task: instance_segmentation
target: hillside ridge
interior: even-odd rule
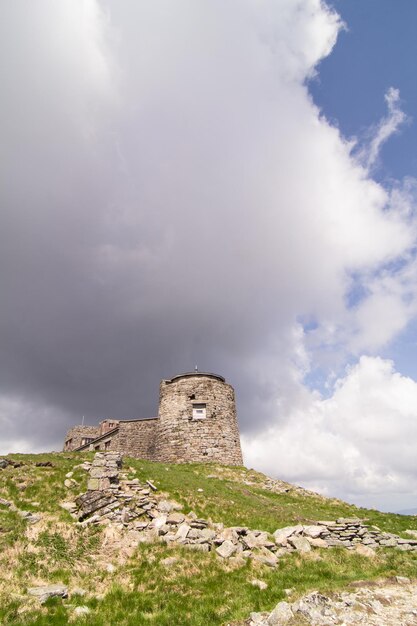
[[[416,577],[415,538],[404,531],[417,531],[417,519],[358,508],[243,468],[207,464],[171,465],[125,458],[123,468],[117,467],[117,481],[109,491],[116,500],[88,512],[85,507],[100,490],[88,488],[88,480],[95,479],[93,455],[53,453],[40,455],[10,455],[0,462],[0,564],[6,573],[0,585],[0,624],[44,624],[84,623],[88,614],[88,624],[148,624],[221,625],[247,619],[251,612],[271,610],[291,586],[296,597],[318,586],[323,591],[340,588],[359,578],[375,578],[394,575]],[[60,584],[67,592],[40,604],[39,597],[31,596],[27,590]],[[370,541],[367,554],[358,552],[354,540],[359,532]],[[332,538],[336,540],[336,547],[324,547]],[[373,536],[364,535],[374,525]],[[373,541],[377,535],[386,544]],[[410,546],[405,552],[397,546]]]

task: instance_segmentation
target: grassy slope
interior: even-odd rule
[[[203,554],[157,544],[128,551],[105,543],[101,530],[96,528],[80,529],[59,505],[60,500],[69,499],[85,489],[86,473],[77,469],[73,475],[79,484],[72,492],[63,486],[65,474],[81,461],[80,455],[11,455],[12,459],[23,461],[25,466],[0,471],[0,497],[12,500],[20,509],[43,512],[43,521],[30,527],[16,514],[0,505],[0,569],[5,573],[0,580],[0,624],[67,624],[76,605],[86,605],[92,610],[88,617],[72,620],[73,624],[136,626],[142,624],[165,626],[202,626],[232,623],[247,617],[251,611],[271,609],[285,594],[285,589],[294,588],[293,597],[312,588],[329,589],[343,586],[352,580],[397,574],[417,577],[417,555],[391,550],[380,550],[376,559],[367,559],[341,549],[315,551],[304,557],[294,554],[282,559],[275,570],[246,563],[221,562],[212,554]],[[210,465],[188,465],[176,466],[129,459],[125,463],[132,476],[152,480],[162,492],[183,504],[185,512],[192,509],[200,516],[231,525],[243,525],[273,532],[277,527],[322,519],[335,519],[340,516],[360,516],[386,530],[399,533],[408,528],[417,529],[417,518],[386,514],[357,508],[340,502],[297,493],[275,494],[262,488],[264,476],[241,468],[226,468]],[[26,587],[42,582],[60,582],[87,590],[86,596],[76,595],[65,601],[50,601],[42,608],[25,596]],[[268,582],[268,590],[261,591],[249,583],[254,577]],[[168,569],[159,562],[167,556],[176,556],[179,561]],[[52,461],[52,468],[34,467],[38,461]],[[116,567],[112,573],[106,568],[110,562]]]

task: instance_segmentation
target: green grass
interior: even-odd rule
[[[316,589],[329,592],[358,579],[368,579],[395,574],[417,577],[417,557],[393,551],[382,551],[378,560],[370,560],[340,549],[329,550],[322,560],[302,558],[294,554],[282,559],[277,569],[257,568],[250,562],[229,572],[212,554],[191,553],[181,548],[168,549],[160,545],[142,546],[137,557],[132,559],[125,573],[130,588],[126,589],[119,584],[114,585],[102,600],[78,597],[66,601],[52,600],[41,610],[36,610],[22,619],[18,617],[16,604],[11,604],[0,612],[5,626],[10,624],[43,626],[49,624],[56,626],[67,623],[75,605],[83,604],[91,609],[86,622],[91,626],[139,626],[147,624],[155,626],[214,626],[246,619],[251,611],[269,611],[279,601],[287,597],[285,589],[294,589],[292,600],[303,593]],[[167,569],[159,562],[168,555],[179,558],[176,564]],[[253,578],[261,579],[269,585],[263,592],[250,583]],[[86,623],[84,619],[78,619],[71,623],[78,624]]]
[[[15,468],[10,466],[0,472],[0,497],[12,500],[18,508],[33,512],[40,510],[46,512],[63,512],[59,505],[61,501],[72,498],[76,494],[86,490],[87,475],[85,471],[81,469],[74,470],[75,466],[83,462],[86,457],[74,454],[48,453],[47,454],[29,455],[14,454],[7,457],[22,463],[21,467]],[[65,476],[69,471],[74,471],[73,479],[78,483],[73,489],[68,489],[64,486]],[[35,463],[52,462],[52,467],[37,467]]]
[[[127,459],[126,464],[136,469],[138,477],[143,479],[152,478],[158,488],[167,492],[187,509],[193,509],[199,516],[222,522],[228,526],[241,525],[273,532],[279,527],[301,523],[308,523],[320,520],[333,520],[339,517],[359,517],[387,531],[400,534],[407,529],[417,529],[417,517],[382,513],[378,511],[361,508],[336,500],[327,499],[314,495],[307,497],[295,491],[288,493],[275,493],[260,488],[259,484],[264,477],[259,473],[243,468],[229,468],[223,473],[220,467],[208,464],[169,465],[134,459]],[[244,480],[255,483],[251,485],[244,484]],[[218,474],[217,478],[206,478]]]
[[[11,500],[21,509],[42,513],[42,522],[31,526],[14,512],[0,505],[0,568],[3,573],[0,583],[0,623],[4,626],[87,624],[94,626],[157,626],[219,626],[230,623],[236,624],[247,618],[250,612],[271,610],[279,600],[286,598],[285,589],[294,589],[292,599],[312,589],[326,591],[343,588],[354,580],[401,575],[417,578],[417,554],[400,552],[394,549],[378,550],[378,558],[368,559],[342,549],[315,551],[303,557],[297,554],[285,556],[275,570],[246,561],[242,564],[218,560],[216,556],[158,544],[140,545],[135,554],[120,560],[119,549],[111,550],[103,544],[101,528],[81,528],[59,505],[60,501],[72,499],[86,488],[86,471],[73,468],[91,455],[67,454],[40,455],[11,455],[13,459],[24,463],[23,467],[0,470],[0,497]],[[401,534],[405,529],[417,529],[417,518],[383,513],[312,495],[308,497],[292,489],[289,493],[274,493],[262,488],[265,477],[251,470],[198,464],[170,465],[126,458],[124,468],[130,476],[152,480],[161,492],[182,504],[185,512],[194,510],[197,515],[228,526],[242,525],[272,532],[282,526],[340,517],[360,517],[384,530]],[[27,587],[42,582],[68,584],[69,590],[82,586],[87,592],[86,596],[76,595],[66,600],[51,600],[42,607],[25,595]],[[89,606],[91,613],[85,618],[73,619],[73,609],[78,605]],[[64,487],[65,475],[72,470],[77,484],[72,490]],[[160,563],[163,558],[174,555],[179,561],[169,569]],[[254,578],[264,580],[269,587],[263,592],[249,582]],[[51,461],[54,467],[36,467],[37,462]],[[115,564],[116,569],[113,573],[106,571],[106,562]]]

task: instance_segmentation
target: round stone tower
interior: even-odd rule
[[[156,449],[158,460],[168,462],[215,462],[228,465],[243,465],[236,411],[234,389],[219,375],[195,371],[178,375],[169,380],[163,380],[160,385],[159,422]]]

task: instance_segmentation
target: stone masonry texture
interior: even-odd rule
[[[83,426],[79,425],[72,428],[67,432],[65,440],[64,450],[73,450],[81,446],[83,438],[96,438],[99,434],[99,427],[87,426]]]
[[[186,462],[214,462],[229,465],[243,465],[236,411],[234,390],[221,376],[196,372],[176,376],[170,380],[163,380],[160,385],[159,413],[158,418],[135,420],[116,420],[114,430],[102,433],[103,429],[92,427],[78,426],[68,431],[64,450],[89,450],[112,451],[149,460],[177,463]],[[82,437],[95,437],[93,441],[82,446]],[[195,407],[203,408],[202,417],[196,415]]]
[[[243,465],[233,388],[219,377],[200,375],[185,375],[160,383],[159,426],[156,450],[156,459],[168,462],[200,462],[208,461],[231,465]],[[206,404],[206,417],[202,419],[193,419],[193,404]]]

